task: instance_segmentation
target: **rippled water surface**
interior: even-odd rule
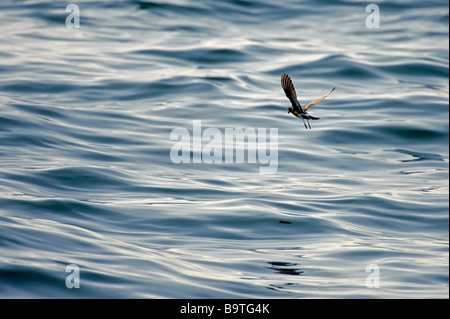
[[[0,3],[0,280],[0,297],[92,298],[448,298],[449,190],[449,51],[448,32],[449,10],[447,1],[377,1],[380,11],[380,29],[366,27],[366,1],[184,0],[160,1],[77,1],[80,11],[80,28],[66,28],[66,1],[4,1]],[[193,138],[182,145],[194,144],[194,123],[201,123],[201,129],[223,134],[227,128],[278,130],[276,172],[262,175],[260,168],[266,166],[258,156],[255,163],[247,157],[253,149],[247,144],[245,162],[192,163],[197,152],[186,151],[190,163],[175,163],[169,154],[177,142],[169,137],[174,129],[187,131]],[[322,118],[305,131],[302,121],[287,113],[289,103],[279,83],[282,73],[290,74],[302,105],[338,87],[326,100],[308,110],[311,115]],[[80,289],[66,288],[66,266],[76,264],[80,271]],[[379,288],[367,288],[374,284],[378,270]]]

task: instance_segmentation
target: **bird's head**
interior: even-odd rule
[[[288,111],[288,115],[290,113],[293,113],[293,107],[291,107],[293,106],[289,107]]]

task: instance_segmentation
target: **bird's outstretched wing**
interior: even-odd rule
[[[299,113],[301,113],[301,106],[297,99],[297,97],[295,89],[293,84],[290,78],[287,74],[283,74],[281,78],[281,84],[286,95],[290,101],[294,109],[295,110]]]
[[[322,97],[315,100],[309,103],[302,108],[304,112],[306,112],[308,108],[315,105],[323,100],[331,94],[335,89],[334,87],[330,92]]]

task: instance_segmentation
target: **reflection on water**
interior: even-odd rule
[[[390,150],[390,151],[409,155],[413,157],[413,159],[403,160],[401,161],[403,162],[422,161],[426,160],[435,161],[444,161],[444,159],[441,155],[437,154],[429,153],[425,153],[412,151],[401,149],[393,149],[395,150]]]
[[[272,266],[267,269],[271,269],[276,271],[276,273],[290,275],[299,275],[303,274],[303,271],[298,268],[292,268],[297,266],[299,265],[294,263],[276,262],[267,262]]]

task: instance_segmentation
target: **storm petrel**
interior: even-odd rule
[[[308,123],[309,128],[311,129],[310,125],[309,120],[318,120],[321,118],[311,116],[307,113],[307,109],[312,106],[315,105],[323,100],[335,90],[334,88],[327,94],[322,97],[315,100],[309,103],[302,107],[299,102],[297,98],[296,92],[293,84],[290,78],[287,74],[283,74],[281,78],[281,84],[286,95],[290,101],[293,106],[289,107],[288,114],[291,113],[297,117],[302,119],[306,129],[308,128],[304,120],[306,119]]]

